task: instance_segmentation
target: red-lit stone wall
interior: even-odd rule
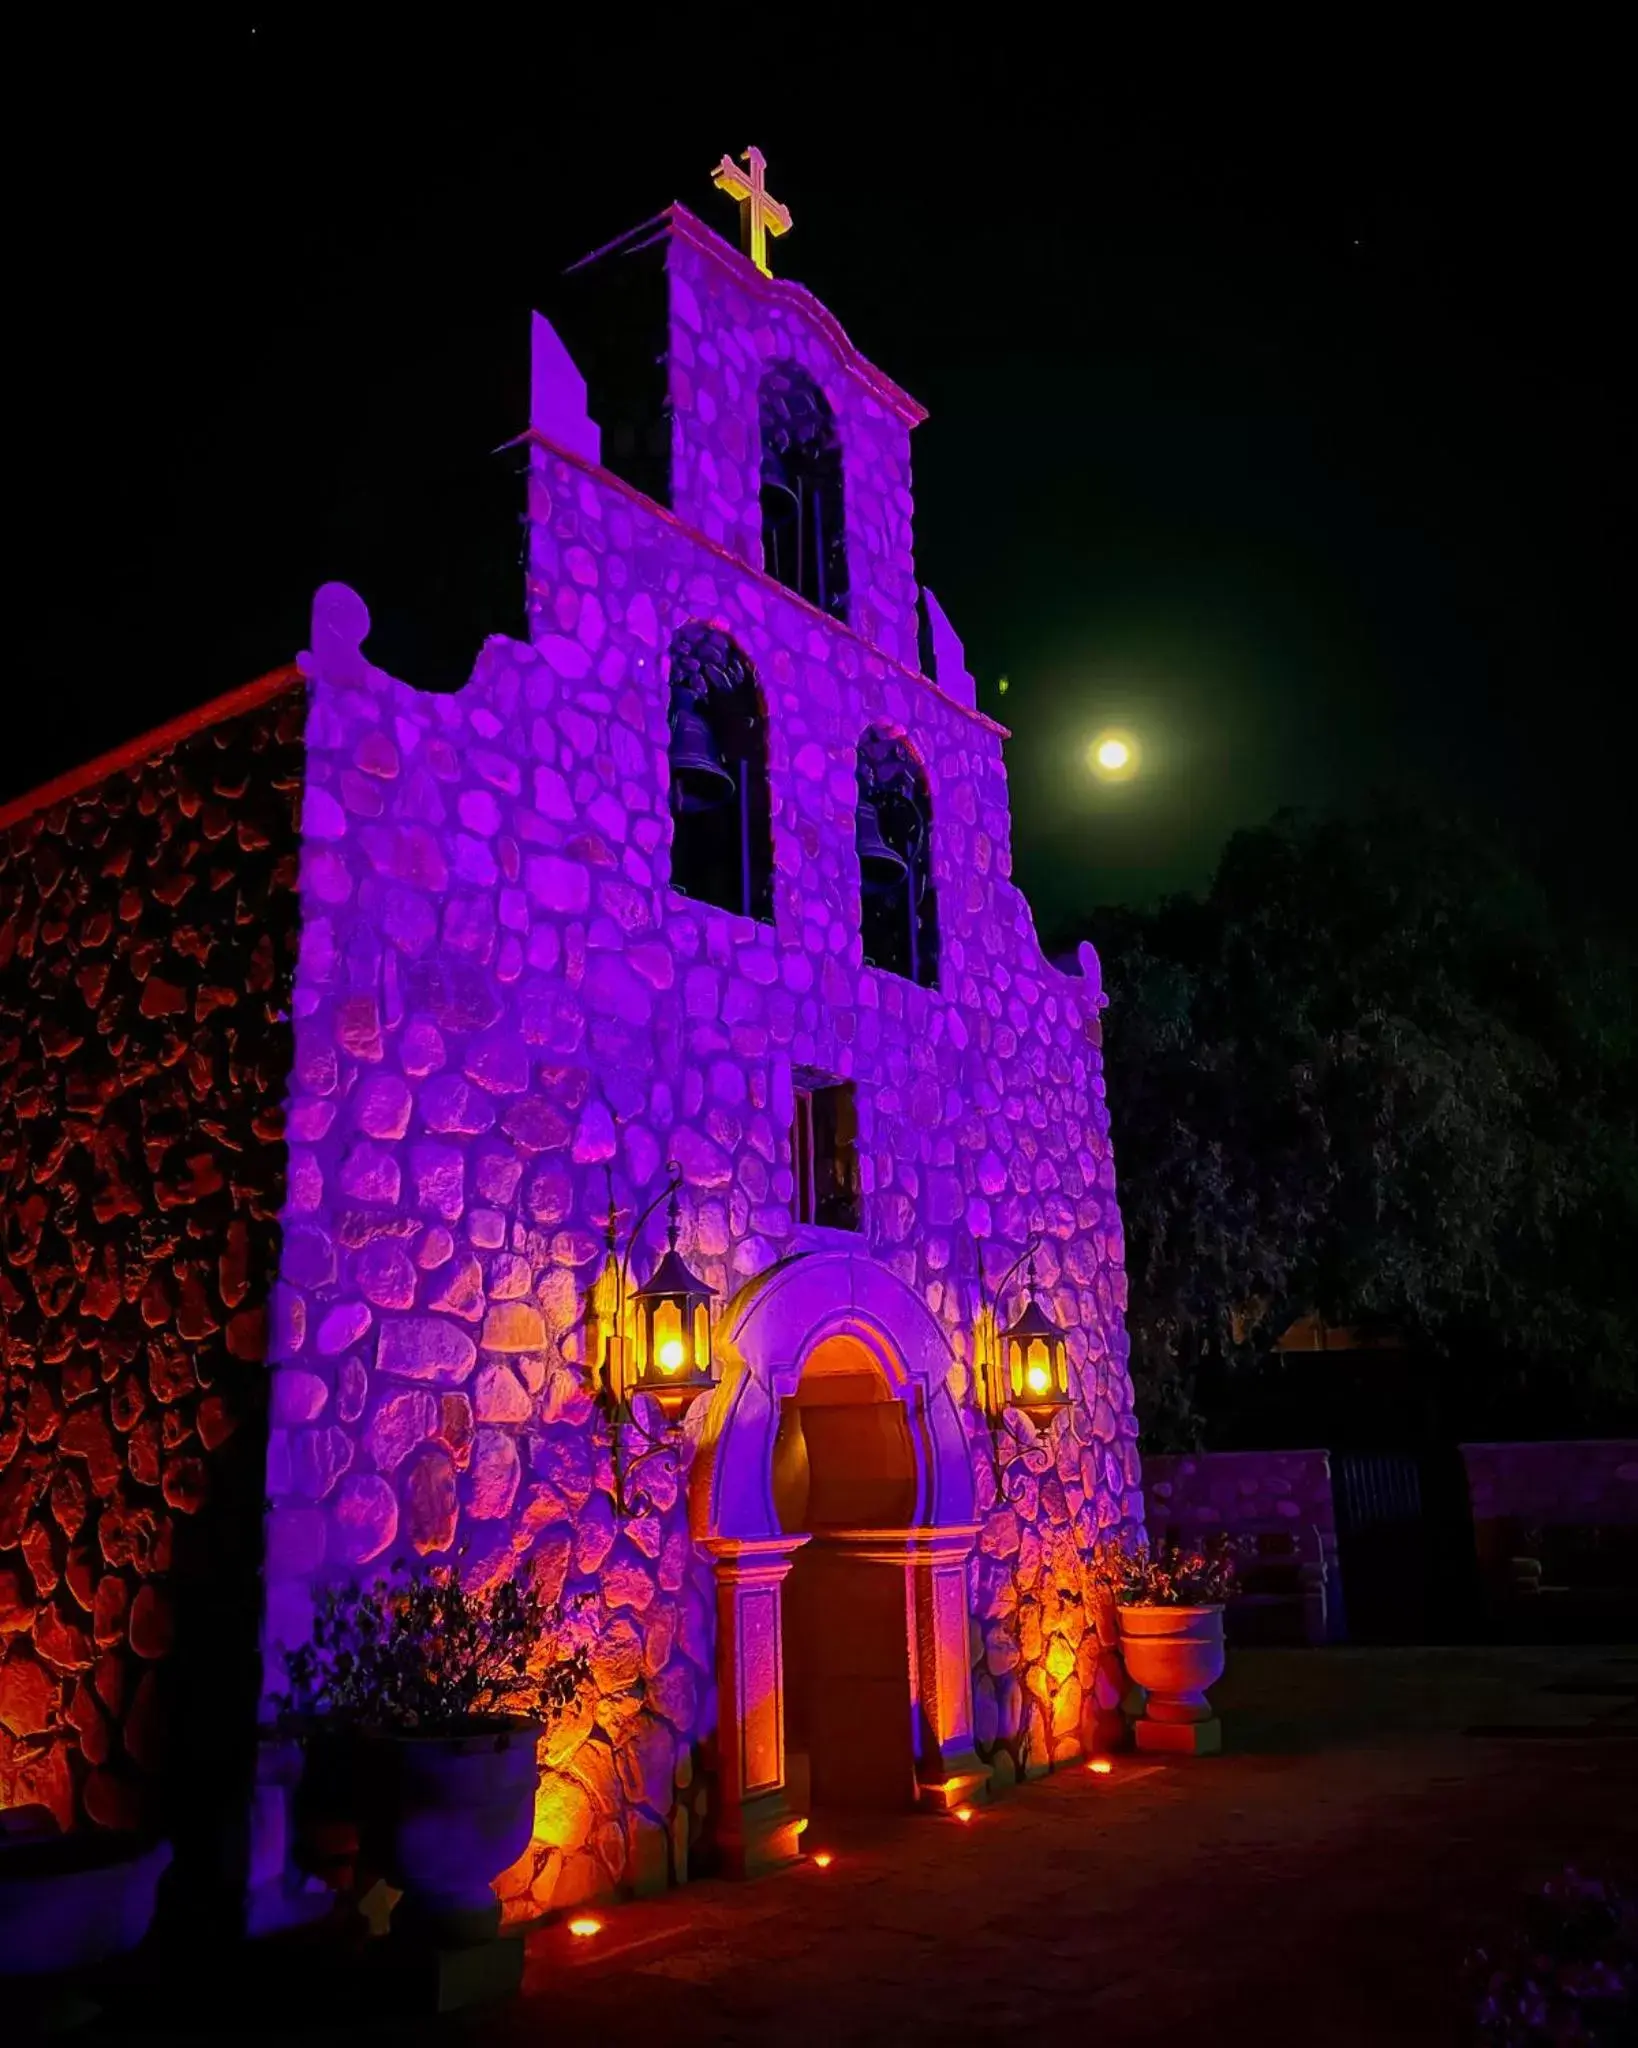
[[[295,941],[296,822],[305,703],[298,686],[11,825],[0,838],[0,1809],[41,1803],[64,1825],[162,1822],[181,1841],[198,1809],[247,1767],[256,1700],[255,1639],[265,1441],[264,1305],[275,1266],[285,1158],[281,1119],[291,1043],[286,1013]],[[166,1751],[189,1756],[189,1771],[166,1775]]]

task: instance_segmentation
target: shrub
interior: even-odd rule
[[[452,1568],[410,1573],[399,1565],[393,1577],[362,1588],[355,1582],[330,1586],[320,1595],[311,1642],[284,1654],[290,1690],[279,1703],[287,1710],[347,1727],[432,1733],[456,1732],[475,1723],[518,1718],[551,1723],[567,1710],[589,1678],[587,1649],[559,1653],[562,1607],[549,1607],[534,1592],[507,1579],[480,1593],[469,1591]]]

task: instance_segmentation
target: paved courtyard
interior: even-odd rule
[[[1098,2048],[1191,2042],[1450,2044],[1465,2039],[1464,1955],[1512,1925],[1523,1893],[1565,1862],[1630,1879],[1638,1875],[1638,1649],[1241,1652],[1221,1689],[1228,1753],[1208,1760],[1119,1759],[1107,1778],[1077,1769],[1032,1786],[963,1823],[911,1818],[829,1844],[835,1859],[748,1886],[703,1883],[659,1901],[610,1910],[589,1941],[552,1926],[531,1935],[525,1997],[504,2009],[412,2026],[350,2022],[344,2030],[232,2029],[232,2039],[438,2040],[452,2044],[761,2043],[1096,2042]]]

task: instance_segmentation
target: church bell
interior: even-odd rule
[[[883,838],[875,805],[862,801],[857,814],[856,842],[864,891],[874,895],[886,895],[902,886],[909,869],[905,859]]]
[[[738,788],[731,770],[724,764],[717,741],[696,702],[684,696],[673,705],[670,766],[679,809],[689,814],[718,809],[730,802]]]

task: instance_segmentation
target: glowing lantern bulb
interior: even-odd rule
[[[1129,748],[1122,740],[1111,738],[1100,743],[1097,750],[1098,764],[1107,770],[1116,771],[1126,766],[1129,758]]]
[[[593,1917],[585,1916],[569,1920],[568,1929],[571,1935],[578,1938],[591,1938],[602,1931],[602,1922]]]
[[[1050,1377],[1046,1368],[1038,1363],[1033,1363],[1027,1368],[1026,1379],[1028,1390],[1033,1394],[1043,1394],[1049,1389]]]
[[[681,1369],[685,1361],[685,1346],[679,1337],[672,1337],[664,1340],[658,1348],[658,1363],[661,1371],[670,1374],[675,1373]]]

